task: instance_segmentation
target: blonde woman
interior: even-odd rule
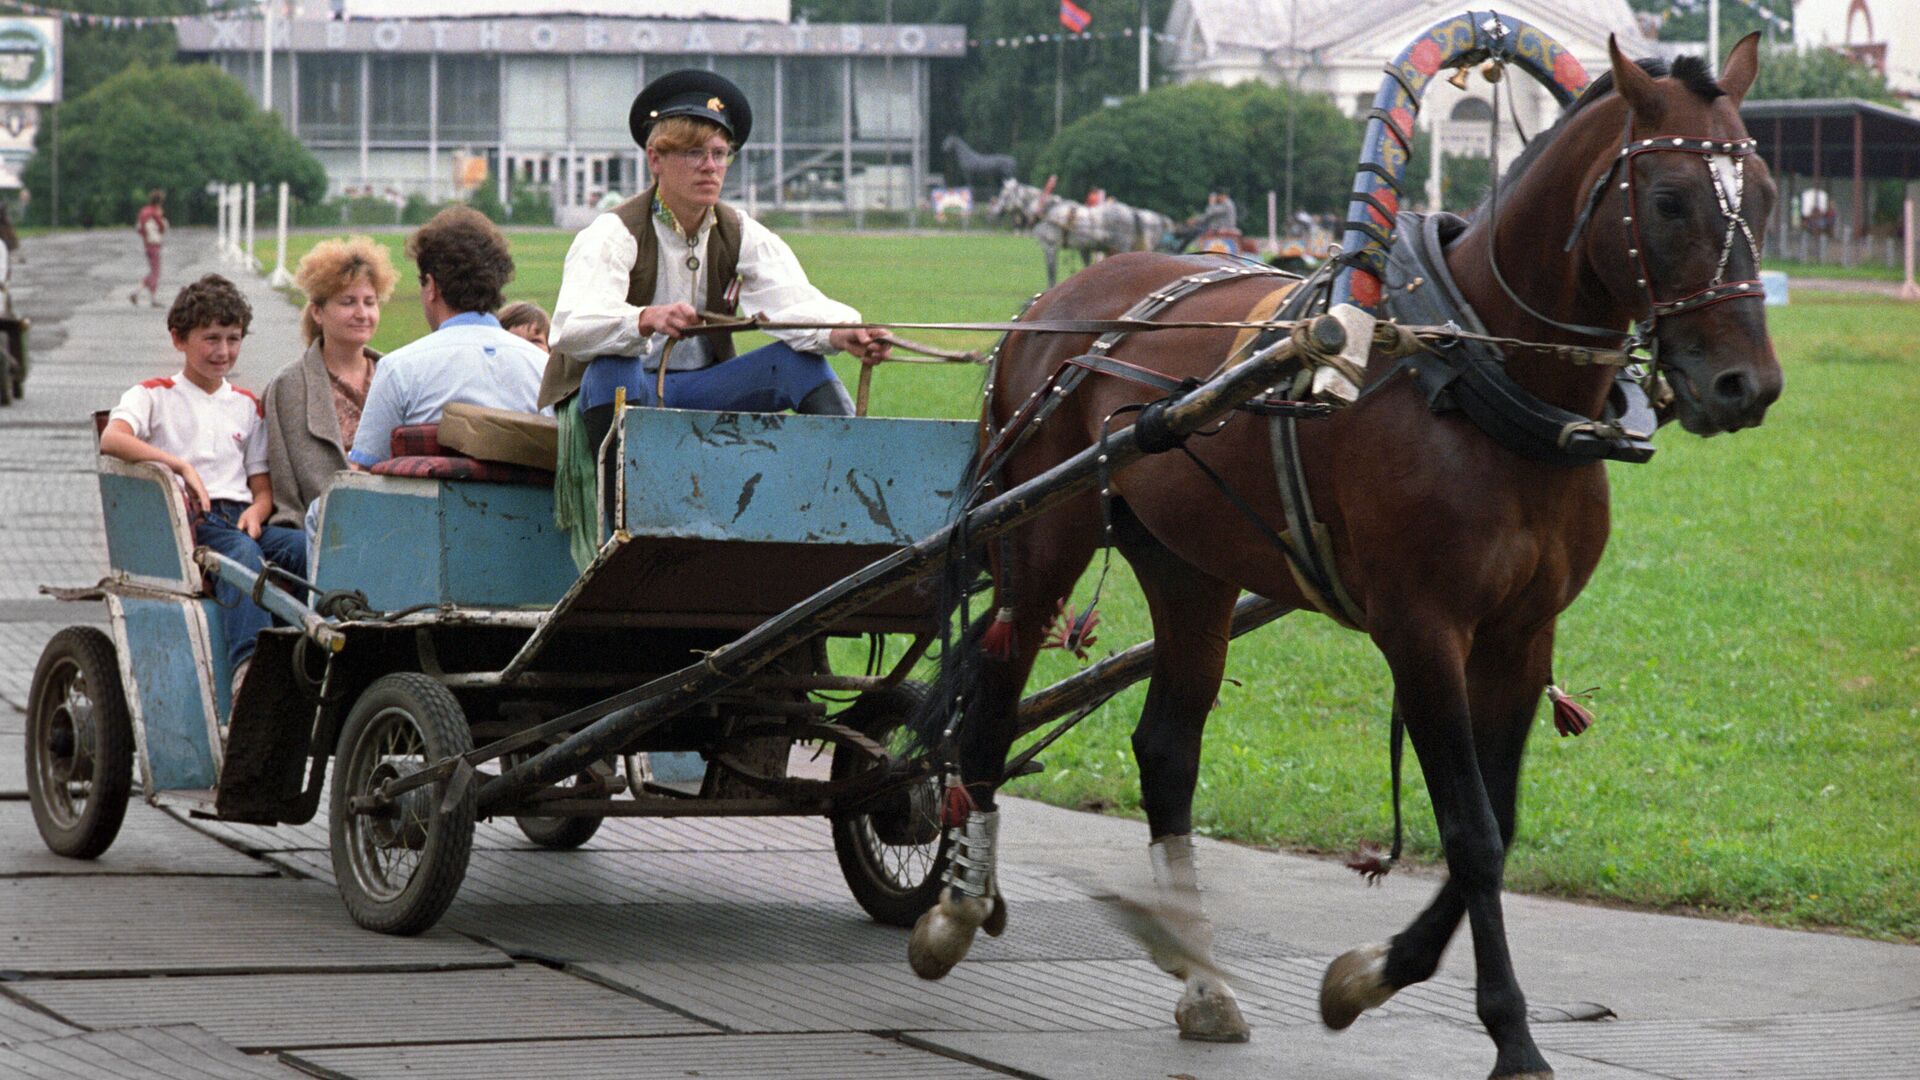
[[[380,354],[368,346],[380,323],[381,305],[391,297],[397,276],[386,249],[368,237],[358,236],[320,242],[299,262],[294,279],[309,300],[300,318],[306,350],[299,359],[283,368],[269,384],[263,397],[274,502],[273,523],[300,526],[310,505],[329,487],[336,472],[347,468],[346,451],[352,442]]]

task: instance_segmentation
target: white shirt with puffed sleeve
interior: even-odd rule
[[[639,251],[636,241],[617,215],[601,214],[576,236],[566,257],[550,342],[554,350],[587,360],[601,355],[641,356],[645,367],[655,368],[666,335],[642,336],[637,325],[642,308],[627,303],[628,282]],[[741,212],[741,248],[736,271],[739,279],[738,311],[778,321],[860,323],[858,310],[829,298],[810,282],[790,247],[772,231]],[[650,219],[657,243],[655,306],[685,301],[701,312],[714,306],[707,294],[707,252],[716,214],[707,212],[693,238],[687,237],[673,218],[656,207]],[[668,359],[669,370],[693,370],[714,363],[707,338],[691,337],[678,341]],[[833,353],[828,330],[781,330],[768,333],[799,351],[827,355]],[[688,266],[688,254],[698,252],[698,269]]]
[[[251,503],[253,497],[247,483],[248,476],[268,473],[267,439],[261,404],[256,396],[225,381],[211,394],[194,385],[183,372],[172,377],[147,380],[126,390],[108,418],[125,422],[137,438],[158,449],[186,460],[196,470],[211,499]]]

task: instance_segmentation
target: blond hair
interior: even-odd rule
[[[648,135],[647,148],[670,152],[702,148],[716,134],[726,137],[731,145],[732,138],[721,126],[707,119],[692,116],[680,115],[663,118],[654,123]]]
[[[311,344],[321,339],[322,333],[313,310],[362,281],[370,285],[382,304],[391,298],[398,277],[386,248],[365,235],[320,242],[300,260],[294,275],[295,282],[309,300],[301,315],[301,330],[304,343]]]

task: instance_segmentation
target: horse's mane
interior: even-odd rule
[[[1587,107],[1614,90],[1613,72],[1609,69],[1593,80],[1576,100],[1564,109],[1553,125],[1532,139],[1503,175],[1502,186],[1507,187],[1517,182],[1531,165],[1551,146],[1569,121]],[[1651,77],[1657,78],[1670,76],[1678,80],[1702,101],[1708,103],[1726,94],[1713,78],[1705,60],[1699,56],[1685,55],[1675,59],[1671,65],[1659,58],[1644,58],[1634,62]]]

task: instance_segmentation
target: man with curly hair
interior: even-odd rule
[[[448,405],[458,403],[522,412],[552,412],[538,407],[539,387],[548,357],[537,346],[503,329],[492,312],[504,302],[503,290],[515,272],[505,236],[490,220],[470,207],[454,206],[442,211],[407,240],[406,253],[418,266],[422,306],[432,333],[383,357],[373,375],[348,460],[363,469],[390,458],[391,433],[396,427],[437,422]]]

